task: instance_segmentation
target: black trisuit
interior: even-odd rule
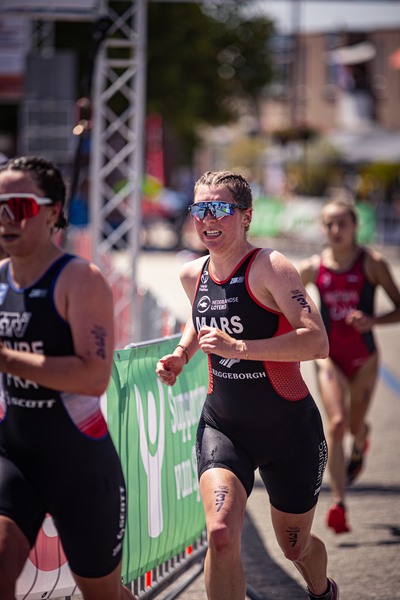
[[[0,513],[14,520],[33,546],[46,513],[51,514],[57,528],[72,571],[81,577],[102,577],[113,571],[120,561],[125,523],[125,485],[120,462],[101,412],[99,398],[56,391],[40,386],[34,382],[3,373],[0,394]],[[49,356],[69,356],[75,354],[70,327],[57,313],[54,303],[54,288],[58,275],[73,256],[64,255],[54,263],[40,280],[27,289],[17,289],[11,281],[8,263],[0,270],[0,336],[5,346],[16,350],[40,353]]]
[[[309,511],[317,502],[327,458],[327,448],[319,411],[302,378],[298,362],[278,362],[223,358],[211,353],[208,357],[209,365],[209,386],[197,434],[197,455],[199,478],[206,469],[218,467],[230,470],[240,479],[249,497],[254,483],[254,472],[257,467],[268,491],[271,504],[280,511],[299,514]],[[283,334],[293,329],[283,314],[266,308],[254,297],[249,287],[248,278],[251,265],[260,248],[249,253],[226,281],[216,281],[210,272],[209,259],[205,262],[198,282],[192,310],[193,323],[197,333],[204,324],[221,329],[236,339],[264,339]]]

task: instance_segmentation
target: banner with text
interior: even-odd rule
[[[124,584],[129,582],[182,551],[199,537],[205,528],[205,518],[198,485],[195,444],[197,425],[207,391],[208,371],[206,356],[199,351],[184,369],[173,387],[164,386],[155,375],[156,363],[160,357],[172,351],[171,341],[167,340],[154,345],[116,352],[111,382],[107,391],[107,411],[109,428],[121,460],[127,484],[127,533],[124,544],[122,573]]]

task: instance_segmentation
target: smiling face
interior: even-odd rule
[[[216,248],[223,244],[237,243],[241,240],[245,241],[245,233],[251,219],[251,208],[245,210],[241,209],[236,209],[234,215],[228,215],[219,219],[212,217],[209,210],[202,221],[197,218],[193,219],[196,231],[200,239],[209,249]],[[200,185],[196,191],[194,201],[196,204],[202,202],[217,202],[234,203],[230,192],[223,186],[216,186]]]
[[[44,239],[51,237],[51,224],[55,223],[61,208],[59,203],[52,205],[41,205],[38,212],[35,216],[17,221],[13,219],[7,210],[0,211],[0,242],[5,251],[11,255],[19,255],[28,253],[40,243]],[[39,187],[34,177],[30,172],[14,170],[5,170],[0,172],[0,194],[15,193],[29,193],[34,194],[40,197],[45,197],[43,190]]]
[[[324,228],[330,244],[334,247],[352,247],[355,243],[355,237],[357,229],[357,224],[351,211],[345,206],[330,204],[323,208],[322,217]]]

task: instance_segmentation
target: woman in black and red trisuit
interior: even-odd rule
[[[246,592],[245,580],[240,555],[240,538],[246,503],[254,485],[254,471],[258,468],[269,495],[272,521],[278,542],[286,557],[296,565],[307,583],[309,598],[339,599],[338,586],[326,576],[327,558],[324,543],[310,532],[327,458],[327,449],[319,412],[301,376],[298,361],[326,357],[328,353],[327,337],[319,312],[307,294],[293,265],[281,254],[273,250],[257,248],[248,242],[246,234],[252,217],[252,196],[249,184],[242,176],[228,172],[207,172],[195,185],[194,203],[190,208],[197,234],[209,251],[209,255],[185,264],[181,272],[182,284],[192,304],[192,315],[188,320],[180,342],[172,354],[161,358],[157,365],[158,376],[166,385],[173,385],[186,363],[199,349],[209,356],[209,387],[197,434],[197,455],[201,494],[205,512],[209,547],[205,563],[205,583],[209,600],[244,600]]]
[[[322,220],[330,245],[319,255],[314,255],[300,264],[300,272],[303,284],[314,283],[319,291],[322,317],[328,334],[330,345],[329,358],[317,361],[318,379],[321,395],[329,420],[328,438],[330,483],[334,499],[327,515],[327,524],[338,534],[351,530],[346,520],[345,497],[346,484],[351,483],[360,473],[364,457],[369,445],[370,428],[365,419],[371,400],[378,372],[379,358],[372,331],[374,325],[400,322],[400,292],[393,279],[385,259],[375,251],[359,246],[356,241],[357,215],[354,203],[340,198],[327,202],[323,209]],[[394,310],[379,316],[374,315],[374,295],[377,285],[381,285],[394,305]],[[354,439],[352,454],[346,465],[343,441],[348,428]]]

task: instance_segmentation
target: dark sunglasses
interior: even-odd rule
[[[208,210],[213,218],[219,219],[227,216],[231,216],[235,214],[235,209],[245,209],[249,208],[241,204],[229,203],[222,202],[216,201],[210,202],[201,202],[190,205],[188,209],[192,217],[200,220],[204,219]]]
[[[26,218],[30,218],[38,214],[40,205],[52,204],[53,200],[46,198],[40,197],[34,194],[28,193],[11,193],[7,194],[0,194],[0,217],[3,217],[3,211],[5,211],[8,218],[19,222]]]

